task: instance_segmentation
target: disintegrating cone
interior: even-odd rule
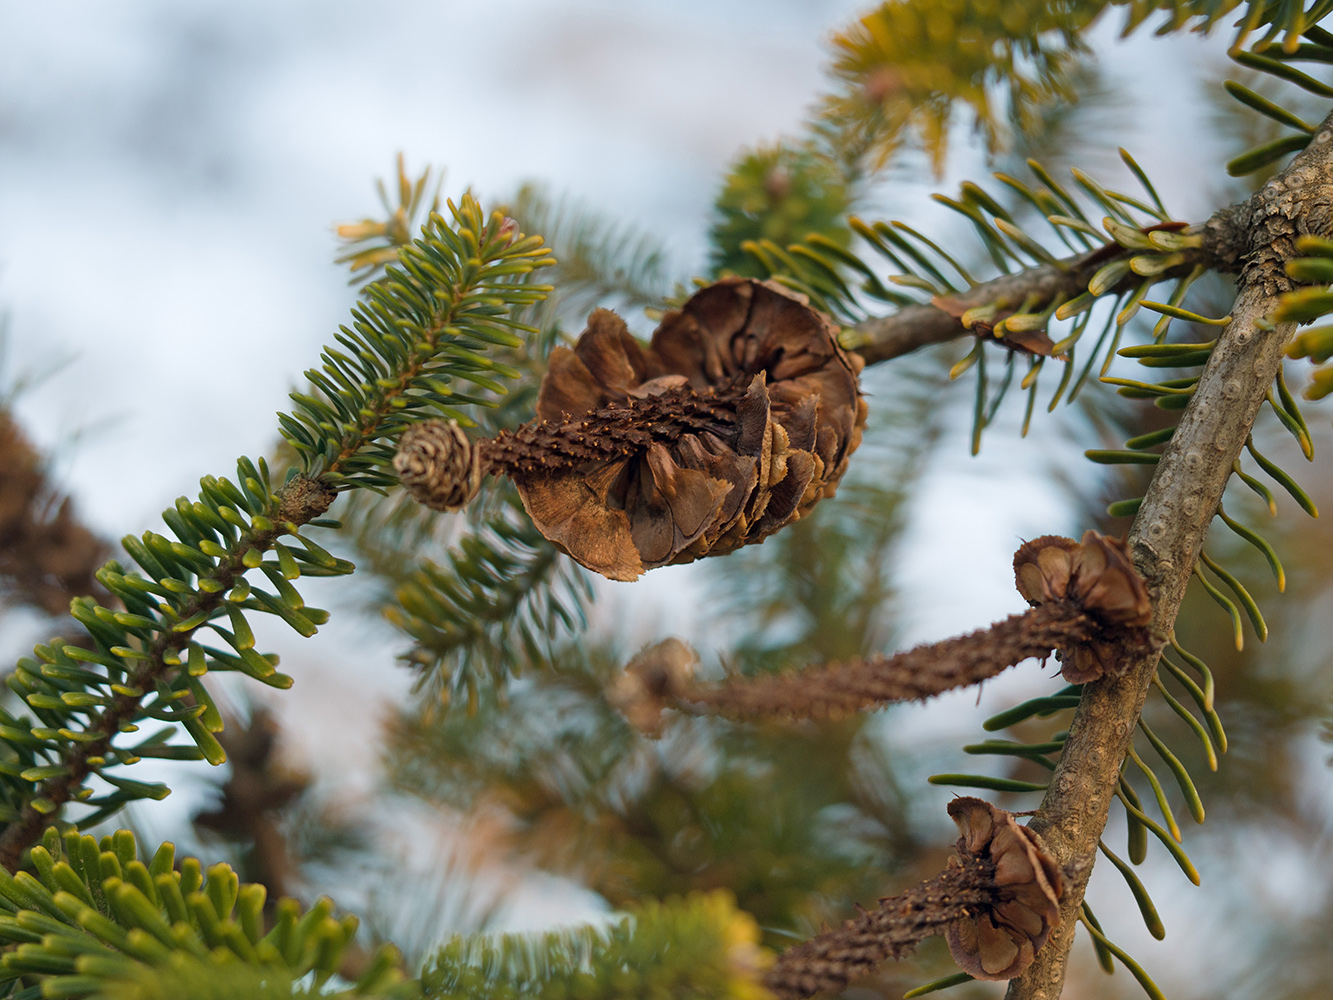
[[[692,678],[698,659],[693,650],[678,639],[670,638],[645,649],[633,658],[618,676],[608,692],[608,699],[638,731],[655,738],[660,735],[663,727],[662,713],[676,693]]]
[[[724,553],[761,539],[807,513],[821,498],[832,496],[861,437],[867,411],[856,380],[862,361],[838,346],[838,327],[799,296],[772,283],[730,277],[703,289],[666,317],[647,347],[638,342],[615,313],[597,309],[573,349],[556,348],[540,390],[536,420],[490,439],[471,441],[453,422],[425,421],[403,434],[393,466],[415,499],[438,511],[457,511],[474,496],[485,474],[509,475],[539,531],[583,565],[615,580],[633,580],[647,569]]]
[[[819,499],[832,495],[861,436],[866,410],[856,381],[861,361],[838,346],[836,324],[775,283],[726,278],[694,294],[679,311],[669,312],[646,348],[634,339],[618,315],[598,309],[574,348],[555,350],[538,399],[538,418],[556,423],[610,407],[662,396],[662,405],[681,395],[727,403],[722,419],[654,437],[646,448],[605,461],[585,462],[558,473],[514,476],[525,505],[540,530],[582,564],[613,579],[633,579],[646,569],[728,552],[761,539],[807,513]]]
[[[1080,542],[1059,536],[1042,536],[1023,545],[1015,555],[1014,564],[1017,589],[1031,605],[1070,600],[1104,626],[1105,640],[1095,638],[1061,651],[1063,659],[1062,675],[1073,684],[1093,681],[1114,669],[1126,629],[1139,629],[1151,622],[1152,610],[1147,587],[1130,560],[1125,543],[1089,529]]]
[[[1023,974],[1060,919],[1059,904],[1063,884],[1058,867],[1034,831],[1019,825],[1011,814],[977,798],[965,797],[952,800],[947,809],[962,834],[956,846],[961,858],[982,857],[994,864],[995,903],[953,923],[945,934],[953,958],[960,968],[979,980],[1007,980]]]

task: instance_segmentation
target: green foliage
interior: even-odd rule
[[[1298,238],[1297,248],[1308,256],[1290,261],[1286,268],[1288,276],[1307,285],[1284,295],[1274,320],[1307,323],[1321,319],[1333,310],[1333,241],[1311,236]],[[1327,364],[1333,356],[1333,326],[1323,325],[1301,331],[1294,339],[1288,349],[1288,356],[1299,359],[1308,358],[1314,367],[1304,394],[1307,399],[1319,400],[1333,392],[1333,365]]]
[[[955,100],[969,105],[993,150],[1001,144],[1001,115],[993,105],[997,84],[1008,87],[1008,113],[1018,124],[1054,98],[1070,94],[1066,69],[1071,55],[1084,50],[1078,33],[1098,15],[1105,2],[1069,2],[1057,4],[979,0],[939,3],[926,0],[891,0],[860,19],[856,25],[834,37],[833,75],[842,87],[824,101],[820,114],[844,127],[874,135],[874,151],[881,164],[896,150],[909,126],[916,128],[938,171],[943,165],[949,121]]]
[[[877,871],[892,864],[895,850],[911,844],[890,768],[879,747],[860,733],[861,719],[812,731],[739,727],[717,720],[684,720],[659,742],[645,738],[626,723],[605,697],[626,655],[586,639],[564,647],[552,661],[506,690],[504,699],[482,699],[473,714],[423,712],[400,716],[390,728],[389,774],[401,790],[457,808],[507,816],[507,836],[491,844],[533,865],[576,878],[619,909],[646,897],[663,897],[726,884],[746,910],[769,928],[812,930],[853,902],[882,889]]]
[[[174,538],[151,531],[121,542],[139,570],[108,562],[97,577],[124,609],[102,607],[86,597],[75,600],[70,611],[88,633],[86,645],[53,640],[22,660],[6,681],[36,718],[0,713],[0,817],[12,823],[3,844],[14,853],[40,828],[40,820],[71,799],[92,807],[84,822],[97,822],[134,799],[167,795],[166,786],[123,778],[111,769],[149,756],[222,762],[221,717],[202,678],[210,670],[236,670],[271,686],[288,688],[291,679],[276,671],[277,657],[258,653],[247,612],[272,614],[304,636],[314,635],[329,613],[307,606],[292,582],[302,576],[345,575],[354,568],[310,539],[304,527],[338,527],[338,522],[319,518],[337,488],[382,488],[393,483],[391,438],[425,412],[459,413],[457,406],[478,400],[454,391],[455,379],[497,385],[479,371],[505,371],[483,354],[493,342],[513,346],[524,327],[509,317],[542,296],[542,287],[526,285],[527,276],[546,259],[539,240],[504,231],[502,217],[485,218],[476,202],[467,197],[453,212],[453,227],[433,215],[421,239],[401,251],[401,265],[371,285],[338,341],[346,351],[327,350],[323,370],[308,373],[318,390],[294,394],[295,411],[278,417],[284,433],[301,458],[307,478],[294,473],[275,490],[265,461],[238,460],[236,482],[205,476],[197,502],[181,498],[162,515]],[[154,721],[170,725],[124,748],[114,744],[115,738]],[[195,745],[169,745],[176,723],[183,727]],[[224,645],[205,645],[196,636],[210,629]],[[110,791],[99,791],[87,782],[102,778]]]
[[[847,181],[836,163],[812,144],[797,146],[781,144],[748,151],[731,167],[714,204],[715,220],[710,231],[711,273],[764,277],[768,276],[746,249],[747,243],[765,241],[781,246],[801,242],[814,233],[842,248],[847,248],[852,235],[845,221],[851,202]]]
[[[770,959],[758,944],[758,926],[724,891],[635,906],[629,915],[603,929],[589,928],[528,937],[507,935],[498,939],[456,938],[442,949],[422,975],[423,994],[433,1000],[503,1000],[526,997],[548,1000],[629,1000],[668,997],[689,997],[701,1000],[762,1000],[769,995],[758,982],[758,975]]]
[[[411,242],[419,227],[417,219],[425,203],[425,194],[430,184],[431,169],[427,168],[415,181],[407,176],[403,156],[400,152],[396,164],[396,185],[397,205],[393,204],[382,178],[376,181],[377,192],[384,212],[383,219],[365,218],[359,222],[340,225],[334,230],[343,244],[343,251],[336,259],[336,263],[347,265],[352,273],[350,283],[355,284],[369,281],[379,276],[385,266],[397,261],[399,248]],[[437,213],[439,208],[439,187],[444,177],[441,171],[433,192],[428,214]]]
[[[1325,0],[1306,3],[1283,0],[1067,0],[1051,4],[1040,0],[889,0],[834,37],[833,74],[840,87],[821,104],[821,116],[839,130],[862,137],[881,166],[914,130],[940,171],[945,157],[949,124],[957,103],[968,107],[993,153],[1008,144],[1011,130],[1021,135],[1031,130],[1051,102],[1073,99],[1070,76],[1076,59],[1090,55],[1081,35],[1109,7],[1127,8],[1122,33],[1128,35],[1159,12],[1166,15],[1156,31],[1163,34],[1190,26],[1206,33],[1236,8],[1245,7],[1232,45],[1239,46],[1254,30],[1269,27],[1253,47],[1261,51],[1280,42],[1283,57],[1308,57],[1301,36],[1321,31],[1314,26],[1333,6]]]
[[[385,489],[398,482],[391,470],[395,439],[414,421],[434,416],[473,423],[461,406],[490,403],[489,398],[458,387],[462,384],[503,395],[499,378],[516,378],[520,373],[487,355],[491,347],[518,348],[535,329],[513,317],[515,311],[539,301],[550,289],[526,281],[549,253],[539,237],[523,237],[496,212],[487,220],[474,200],[467,196],[457,208],[450,203],[452,225],[438,214],[430,216],[421,238],[399,250],[398,265],[365,289],[365,302],[352,308],[353,327],[342,327],[336,338],[342,349],[326,348],[321,369],[305,372],[317,393],[292,393],[296,406],[291,416],[279,416],[283,435],[302,458],[305,473],[336,485]]]
[[[526,666],[542,667],[553,658],[555,645],[568,636],[582,631],[586,624],[585,609],[593,595],[587,573],[547,542],[523,511],[515,490],[506,487],[490,506],[495,512],[461,537],[442,563],[418,557],[410,573],[399,583],[384,610],[385,617],[414,641],[407,659],[445,696],[465,690],[469,705],[475,706],[480,688],[494,689]]]
[[[196,858],[184,858],[177,867],[172,843],[163,843],[150,859],[140,859],[134,836],[125,829],[97,840],[71,829],[60,835],[52,827],[30,856],[37,874],[0,872],[0,939],[11,946],[0,959],[0,985],[8,985],[14,997],[88,998],[92,1000],[238,1000],[329,994],[319,989],[337,973],[358,927],[355,917],[334,918],[332,901],[322,899],[304,913],[293,899],[278,900],[272,911],[272,928],[266,931],[264,886],[240,883],[231,868],[223,863],[204,870]],[[394,950],[387,947],[372,957],[356,983],[337,997],[408,996],[416,991],[393,985],[401,979]],[[308,976],[308,985],[296,991],[293,985]]]

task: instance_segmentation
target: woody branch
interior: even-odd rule
[[[1302,234],[1328,236],[1333,225],[1333,117],[1325,118],[1306,150],[1246,202],[1222,211],[1205,225],[1217,233],[1243,237],[1241,254],[1229,251],[1241,264],[1231,324],[1223,331],[1181,421],[1162,458],[1128,537],[1130,552],[1153,597],[1153,630],[1159,635],[1170,634],[1193,569],[1231,473],[1261,405],[1277,373],[1295,324],[1268,322],[1281,294],[1292,286],[1282,267],[1295,254],[1295,239]],[[1027,972],[1010,983],[1007,1000],[1054,1000],[1061,994],[1076,921],[1115,785],[1159,658],[1158,653],[1125,649],[1125,670],[1086,686],[1059,763],[1031,828],[1041,834],[1063,869],[1073,874],[1061,899],[1061,923]]]

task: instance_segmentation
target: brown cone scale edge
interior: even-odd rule
[[[554,350],[539,394],[536,420],[495,438],[471,441],[453,424],[430,420],[404,433],[394,465],[405,487],[421,502],[438,510],[457,510],[474,496],[485,473],[509,475],[539,531],[582,565],[614,580],[633,580],[648,569],[724,553],[757,541],[805,515],[821,499],[832,496],[861,437],[867,410],[856,380],[862,361],[838,346],[838,326],[798,295],[772,283],[731,277],[704,288],[666,316],[646,347],[631,336],[622,318],[607,310],[596,309],[574,347]]]
[[[1026,970],[1058,921],[1064,879],[1038,834],[1018,824],[1011,814],[976,797],[959,797],[947,807],[961,834],[946,870],[897,896],[880,899],[878,907],[786,950],[764,977],[764,986],[782,1000],[790,1000],[839,991],[853,981],[868,975],[885,960],[901,960],[928,937],[944,934],[955,962],[976,979],[999,980],[1014,978]]]

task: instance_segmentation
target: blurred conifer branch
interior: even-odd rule
[[[291,898],[277,901],[269,930],[264,917],[265,890],[262,885],[242,884],[227,864],[203,868],[196,858],[175,859],[173,844],[165,843],[147,860],[140,859],[134,836],[124,829],[99,841],[72,828],[60,836],[52,828],[30,855],[37,874],[0,872],[0,937],[11,945],[0,962],[0,979],[14,997],[131,998],[138,1000],[240,1000],[244,997],[338,996],[343,997],[409,997],[416,994],[415,984],[403,984],[395,949],[381,948],[355,984],[332,995],[321,989],[337,971],[358,927],[356,917],[334,917],[333,903],[324,898],[304,913]]]
[[[342,251],[336,258],[336,263],[347,266],[352,273],[349,284],[364,284],[377,278],[386,266],[397,261],[400,248],[411,242],[419,228],[419,218],[424,207],[428,215],[439,211],[439,191],[445,177],[441,170],[431,192],[429,207],[425,204],[426,193],[431,187],[431,168],[426,168],[415,180],[407,174],[403,153],[398,153],[394,183],[395,198],[391,198],[383,179],[376,179],[376,188],[385,215],[381,218],[365,218],[358,222],[341,224],[335,227],[335,234],[342,243]]]
[[[1112,8],[1125,8],[1122,35],[1128,35],[1160,13],[1157,34],[1189,28],[1207,34],[1234,10],[1239,14],[1231,45],[1237,47],[1263,29],[1255,49],[1279,48],[1284,56],[1301,54],[1301,37],[1331,9],[1326,0],[1290,3],[1281,0],[1069,0],[1055,4],[1036,2],[889,0],[834,37],[832,74],[841,86],[821,102],[820,115],[831,127],[864,143],[875,167],[883,166],[904,141],[914,136],[931,156],[937,172],[942,169],[955,105],[965,105],[992,152],[1009,145],[1011,132],[1026,133],[1038,122],[1046,105],[1072,98],[1071,73],[1076,60],[1090,57],[1082,35]]]

